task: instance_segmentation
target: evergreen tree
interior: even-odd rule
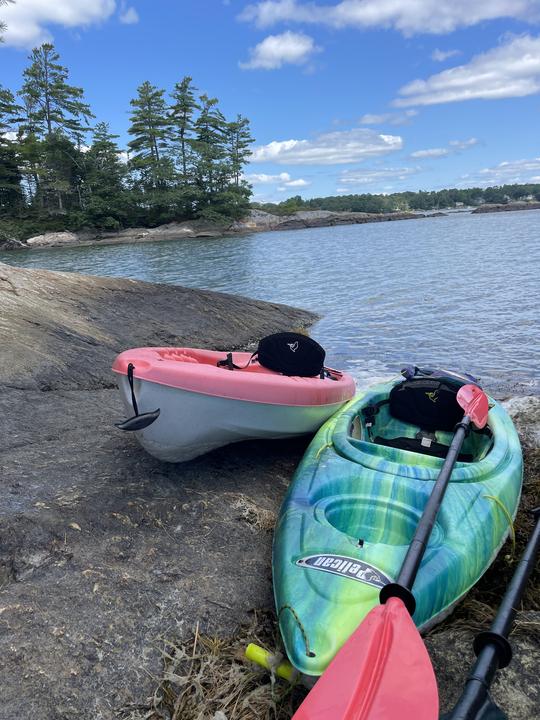
[[[83,153],[67,136],[56,130],[47,136],[40,144],[42,163],[40,175],[39,186],[41,204],[52,214],[64,214],[70,211],[79,211],[83,208],[82,187],[84,175],[84,160]]]
[[[15,134],[14,129],[19,118],[21,109],[16,103],[13,93],[0,85],[0,212],[17,212],[23,203],[23,197],[21,185],[21,174],[19,170],[19,162],[16,149],[16,144],[10,135]]]
[[[130,101],[133,110],[130,117],[131,125],[128,132],[134,138],[127,144],[133,154],[131,160],[132,166],[144,172],[154,185],[159,181],[159,168],[161,161],[165,157],[170,143],[171,129],[167,106],[164,97],[165,91],[157,88],[146,81],[138,87],[138,97]]]
[[[68,69],[58,63],[60,57],[51,43],[45,43],[38,48],[34,48],[30,56],[31,64],[23,73],[25,80],[20,94],[25,101],[28,109],[29,121],[38,135],[43,136],[50,135],[57,130],[80,138],[88,129],[89,121],[93,116],[89,107],[83,100],[83,88],[67,85]]]
[[[15,98],[12,92],[4,87],[0,84],[0,135],[2,135],[13,130],[14,126],[22,119],[21,117],[23,109],[16,104]]]
[[[250,133],[249,120],[241,115],[237,115],[236,120],[228,124],[227,128],[231,168],[234,185],[239,186],[242,169],[248,160],[251,153],[250,147],[254,140]]]
[[[164,97],[165,91],[154,86],[147,81],[138,87],[138,97],[132,100],[131,126],[128,131],[134,138],[127,144],[132,153],[129,164],[132,171],[133,191],[144,221],[151,225],[167,222],[173,219],[174,196],[171,192],[175,180],[173,164],[170,155],[171,125],[167,106]]]
[[[194,114],[200,107],[196,101],[195,96],[196,89],[192,84],[192,78],[189,76],[185,76],[180,83],[176,83],[172,96],[174,102],[170,111],[170,115],[173,133],[172,134],[174,141],[178,146],[181,171],[185,181],[188,177],[188,167],[191,163],[192,155],[191,148],[194,129]]]
[[[96,126],[93,133],[93,142],[88,152],[84,154],[85,166],[85,195],[84,210],[87,221],[93,226],[105,229],[118,229],[127,223],[130,212],[130,198],[125,186],[126,164],[121,162],[120,157],[121,152],[116,143],[118,136],[111,133],[108,124],[100,121]]]
[[[193,144],[197,155],[195,173],[196,181],[201,197],[202,205],[210,204],[213,194],[220,191],[226,183],[227,173],[227,167],[225,162],[227,155],[227,123],[222,113],[217,107],[218,99],[210,98],[204,94],[200,98],[202,104],[200,114],[195,123],[196,136]]]

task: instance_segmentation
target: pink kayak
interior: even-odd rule
[[[350,375],[329,369],[324,377],[290,377],[265,368],[247,352],[231,353],[232,366],[217,366],[227,358],[225,352],[188,348],[138,348],[123,352],[114,360],[113,371],[119,375],[119,386],[129,419],[118,426],[125,430],[134,430],[142,446],[157,459],[175,462],[188,460],[223,445],[251,438],[280,438],[315,432],[326,420],[355,395],[355,383]]]

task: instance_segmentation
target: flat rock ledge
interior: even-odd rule
[[[139,345],[189,345],[228,349],[247,346],[266,333],[308,326],[316,317],[304,311],[223,294],[124,280],[20,269],[0,264],[0,674],[0,720],[114,720],[139,715],[126,709],[141,708],[141,719],[163,671],[163,652],[169,641],[189,637],[198,622],[200,632],[225,636],[233,633],[253,608],[272,608],[271,561],[272,527],[286,489],[309,440],[239,443],[183,464],[160,463],[145,453],[134,438],[113,428],[124,412],[109,367],[117,351]],[[514,638],[515,660],[499,677],[493,692],[512,720],[540,717],[538,670],[540,652],[534,632],[537,616]],[[446,709],[458,694],[469,661],[471,633],[449,622],[428,640]],[[526,411],[536,424],[539,416],[538,400],[511,406],[516,419]],[[530,488],[538,481],[538,457],[527,478]]]
[[[99,232],[88,230],[83,230],[76,232],[51,232],[31,237],[23,241],[9,238],[0,243],[0,250],[20,249],[37,249],[47,247],[59,247],[95,244],[114,244],[146,242],[229,236],[268,231],[297,229],[411,219],[417,219],[424,214],[403,212],[387,213],[339,212],[321,211],[300,211],[290,215],[280,216],[252,209],[248,216],[242,220],[226,225],[213,225],[200,220],[168,223],[154,228],[131,228],[116,232]]]

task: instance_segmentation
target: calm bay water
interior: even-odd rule
[[[126,277],[229,292],[310,309],[323,316],[310,332],[327,350],[327,364],[350,370],[362,385],[369,379],[395,375],[404,364],[445,367],[472,372],[483,380],[486,389],[497,394],[540,394],[539,360],[540,274],[540,211],[480,215],[456,214],[446,217],[348,226],[253,234],[247,236],[77,248],[0,252],[0,261],[22,266]]]

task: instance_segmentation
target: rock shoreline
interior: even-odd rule
[[[472,214],[478,214],[502,212],[506,212],[528,210],[536,210],[540,209],[540,202],[513,202],[505,204],[486,204],[473,209]]]
[[[165,224],[154,228],[131,228],[116,232],[100,232],[85,230],[74,232],[50,232],[23,240],[9,239],[0,244],[1,250],[22,249],[36,249],[48,247],[59,247],[115,244],[177,240],[189,238],[211,238],[279,230],[301,229],[351,224],[417,219],[426,215],[415,213],[399,213],[383,214],[350,212],[310,211],[300,211],[290,215],[280,216],[260,211],[252,210],[246,219],[223,226],[212,225],[199,220]]]
[[[115,430],[112,423],[123,417],[123,408],[109,367],[117,351],[139,345],[191,345],[225,349],[246,348],[265,333],[309,326],[317,317],[301,310],[230,295],[121,279],[22,269],[0,264],[0,604],[0,720],[109,720],[149,718],[149,702],[163,670],[163,650],[171,639],[187,638],[197,625],[201,632],[227,637],[256,608],[272,608],[271,562],[272,522],[309,438],[290,441],[246,442],[226,447],[185,464],[164,464],[147,455],[132,436]],[[540,651],[530,629],[514,636],[515,658],[509,668],[499,674],[493,693],[512,719],[540,717],[540,696],[537,678]],[[470,653],[470,632],[451,620],[427,640],[441,686],[442,704],[446,709],[459,692]],[[511,408],[517,420],[527,407],[525,434],[540,417],[540,405],[534,397]],[[525,493],[530,498],[538,479],[538,449],[530,450]],[[529,613],[525,628],[539,627],[540,613]]]

